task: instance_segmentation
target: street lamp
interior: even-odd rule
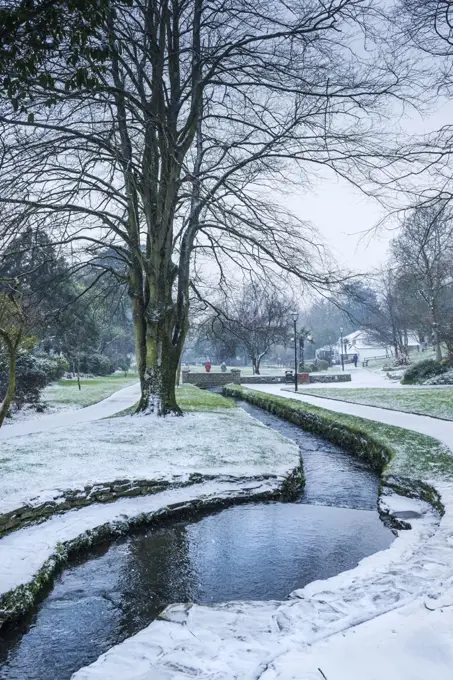
[[[340,344],[341,362],[342,369],[344,372],[344,366],[343,347],[343,328],[340,328]]]
[[[294,376],[295,392],[299,391],[298,390],[298,377],[297,354],[297,326],[298,312],[294,311],[291,314],[294,326],[294,352],[295,372]]]

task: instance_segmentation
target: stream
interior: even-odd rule
[[[141,532],[94,549],[73,562],[56,580],[53,588],[34,613],[8,632],[0,642],[0,680],[69,680],[74,671],[92,662],[106,650],[148,625],[168,603],[190,601],[203,604],[240,599],[258,600],[285,599],[291,591],[317,579],[327,578],[355,566],[364,557],[389,546],[395,536],[380,521],[376,508],[379,478],[361,462],[332,444],[256,407],[240,402],[240,406],[253,416],[298,444],[303,456],[306,486],[297,502],[250,503],[229,508],[193,521],[184,520]]]

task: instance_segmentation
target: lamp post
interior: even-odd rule
[[[298,312],[292,312],[291,314],[293,322],[294,328],[294,353],[295,371],[294,376],[295,392],[299,391],[298,390],[298,377],[297,354],[297,326]]]
[[[340,344],[341,362],[342,369],[344,372],[344,366],[343,347],[343,328],[340,328]]]

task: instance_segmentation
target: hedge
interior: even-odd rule
[[[401,383],[404,384],[423,384],[425,380],[429,379],[442,374],[448,370],[448,366],[433,359],[427,359],[414,364],[407,369],[404,374]]]
[[[27,404],[39,404],[40,394],[47,383],[46,373],[42,370],[36,357],[27,353],[22,353],[17,356],[16,373],[16,388],[13,403],[18,409]],[[8,382],[8,368],[5,356],[0,355],[0,401],[6,393]]]
[[[301,427],[305,430],[321,436],[367,462],[369,466],[381,474],[386,472],[382,480],[383,485],[392,489],[400,495],[420,499],[428,503],[443,516],[445,510],[439,493],[432,485],[417,478],[404,477],[385,469],[393,458],[399,452],[366,430],[366,423],[351,424],[338,419],[337,414],[296,400],[255,391],[229,384],[222,389],[226,396],[246,401],[257,406]],[[409,525],[403,526],[404,521],[399,528],[410,528]],[[398,522],[392,522],[397,527]]]
[[[244,400],[276,415],[303,428],[305,430],[320,435],[333,443],[341,446],[365,461],[375,470],[382,472],[393,456],[393,451],[360,426],[353,426],[338,422],[335,417],[317,410],[316,412],[299,401],[246,389],[239,386],[228,384],[223,389],[223,393],[227,396]]]

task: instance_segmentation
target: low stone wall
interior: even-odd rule
[[[309,377],[309,383],[328,383],[351,382],[351,374],[344,373],[330,374],[321,374],[311,373]]]
[[[253,375],[251,376],[240,376],[240,384],[258,384],[281,383],[286,383],[285,376],[278,375],[280,376],[258,375]]]
[[[270,480],[276,477],[272,474],[265,474],[249,478],[231,475],[213,475],[194,472],[188,475],[183,479],[176,481],[169,480],[123,479],[92,485],[88,485],[79,489],[68,489],[63,491],[54,499],[35,504],[27,503],[9,512],[0,514],[0,538],[7,534],[32,524],[39,524],[54,515],[63,513],[69,510],[81,508],[97,503],[111,503],[122,498],[131,498],[156,494],[166,490],[181,488],[216,480],[236,483],[241,482]],[[293,475],[290,474],[282,487],[283,493],[292,485]],[[300,493],[303,475],[302,472],[297,484]]]
[[[36,505],[26,504],[7,513],[0,514],[0,537],[29,524],[46,520],[52,515],[72,509],[86,506],[95,503],[109,503],[124,497],[133,497],[158,493],[175,485],[165,480],[149,480],[139,479],[133,480],[119,479],[112,482],[100,483],[93,485],[88,485],[83,488],[63,491],[59,497]],[[178,486],[190,485],[205,480],[197,475]]]
[[[221,373],[193,372],[185,370],[182,371],[182,380],[183,384],[191,384],[201,388],[205,388],[223,386],[227,384],[290,384],[294,381],[286,379],[284,375],[241,375],[240,369],[231,369],[231,372]],[[346,373],[331,374],[303,373],[299,375],[298,383],[301,384],[308,382],[313,383],[330,383],[347,382],[351,381],[351,375]],[[304,380],[302,376],[307,376]]]
[[[240,384],[241,380],[240,370],[233,369],[229,372],[223,373],[193,372],[185,370],[182,370],[182,384],[191,384],[201,388],[205,388],[221,386],[231,383],[236,384]]]

